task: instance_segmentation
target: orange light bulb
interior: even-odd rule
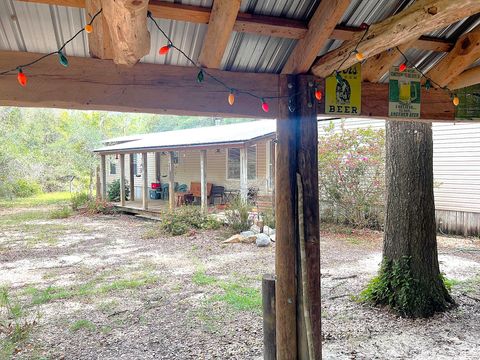
[[[452,101],[453,101],[454,106],[458,106],[460,102],[460,100],[458,96],[456,95],[454,96]]]
[[[355,56],[358,61],[363,61],[364,57],[363,53],[359,52],[360,51],[355,51]]]
[[[93,31],[93,26],[90,24],[86,24],[88,25],[85,25],[84,29],[86,33],[92,33]]]
[[[17,79],[19,83],[22,87],[25,87],[27,83],[27,78],[26,76],[21,69],[18,70]]]
[[[235,97],[233,93],[231,91],[228,97],[228,101],[229,105],[233,106],[231,105],[233,105],[235,101]]]

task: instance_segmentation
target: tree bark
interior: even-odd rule
[[[386,200],[384,246],[383,254],[384,260],[380,274],[380,279],[387,287],[390,297],[388,303],[406,316],[421,317],[430,316],[437,311],[443,311],[451,305],[453,301],[444,285],[442,276],[439,269],[436,235],[433,183],[433,145],[431,123],[388,121],[386,128]]]

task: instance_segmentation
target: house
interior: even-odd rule
[[[125,174],[130,174],[129,188],[133,194],[132,200],[143,198],[143,185],[145,180],[147,196],[153,183],[170,183],[169,169],[171,161],[174,183],[186,184],[189,189],[192,182],[201,182],[202,172],[202,153],[205,154],[204,172],[207,183],[224,187],[227,192],[239,192],[245,197],[249,188],[257,191],[259,196],[272,196],[274,178],[274,156],[276,124],[272,119],[248,122],[171,131],[115,138],[104,141],[105,146],[94,150],[101,156],[105,171],[103,192],[113,180],[121,179],[121,160],[125,160]],[[142,160],[142,154],[146,154],[146,172]],[[144,209],[148,209],[148,204],[141,204]],[[137,207],[139,203],[130,205]]]

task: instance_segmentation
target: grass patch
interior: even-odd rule
[[[214,277],[206,274],[204,269],[198,269],[194,274],[192,278],[192,281],[195,285],[200,286],[205,286],[212,285],[216,283],[217,283],[217,279]]]
[[[0,225],[17,225],[26,222],[40,220],[47,220],[51,217],[48,211],[36,210],[34,211],[25,211],[14,213],[3,215],[0,219]]]
[[[349,237],[345,239],[348,243],[355,245],[357,245],[361,244],[361,243],[360,239],[353,237]]]
[[[37,305],[48,303],[53,301],[73,298],[105,294],[111,292],[139,288],[149,284],[152,284],[158,281],[158,277],[150,274],[144,274],[137,277],[126,279],[118,279],[111,282],[98,284],[98,278],[80,285],[69,287],[58,287],[50,286],[44,289],[39,289],[32,287],[26,289],[24,292],[32,297],[32,304]]]
[[[33,207],[47,205],[58,204],[65,203],[65,204],[69,202],[71,198],[71,194],[68,192],[54,192],[52,193],[45,193],[26,198],[16,198],[11,200],[7,199],[0,199],[0,207],[6,208],[25,207]]]
[[[84,319],[83,319],[75,321],[70,327],[70,329],[72,332],[76,332],[83,329],[90,331],[95,331],[96,329],[96,325],[92,322],[88,320]]]
[[[261,311],[262,305],[262,301],[260,289],[255,288],[247,286],[241,285],[237,283],[226,282],[221,284],[220,287],[224,290],[224,294],[220,294],[212,296],[211,299],[213,301],[218,301],[226,303],[236,310],[245,311]]]
[[[72,214],[73,213],[70,207],[64,206],[64,207],[52,210],[49,215],[51,219],[64,219],[70,217]]]

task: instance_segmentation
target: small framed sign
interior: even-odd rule
[[[325,105],[325,114],[350,115],[360,115],[361,111],[361,85],[362,81],[361,72],[361,63],[357,63],[348,69],[339,72],[339,78],[333,75],[326,78]]]
[[[408,68],[400,73],[398,66],[391,68],[389,82],[389,117],[396,118],[420,118],[421,104],[421,83],[420,81],[422,76],[415,68]]]

